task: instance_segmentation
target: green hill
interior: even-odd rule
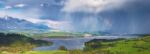
[[[86,51],[90,51],[94,53],[98,53],[113,54],[150,54],[150,36],[146,36],[142,38],[133,39],[125,40],[126,39],[123,40],[119,39],[121,40],[117,40],[113,41],[114,40],[110,41],[106,41],[98,40],[100,41],[96,40],[97,41],[93,40],[86,43],[86,46],[84,50]]]
[[[8,51],[12,52],[21,51],[19,50],[23,51],[27,51],[31,50],[35,47],[42,46],[51,45],[52,43],[45,41],[40,40],[36,40],[34,39],[21,34],[10,33],[6,34],[4,33],[0,33],[0,51]]]

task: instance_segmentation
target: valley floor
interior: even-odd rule
[[[23,35],[10,34],[8,35],[2,36],[5,34],[1,34],[0,39],[1,40],[9,40],[11,41],[7,41],[7,43],[4,41],[0,41],[1,42],[0,45],[0,54],[150,54],[150,36],[144,36],[139,38],[129,39],[122,39],[110,40],[106,40],[94,39],[90,41],[85,43],[85,46],[83,50],[68,50],[64,47],[61,47],[60,50],[50,51],[32,51],[33,48],[37,46],[42,46],[38,44],[47,45],[48,45],[48,43],[44,41],[36,40],[31,39],[33,38],[25,37]],[[14,38],[15,37],[10,37],[10,35],[12,36],[16,35],[15,36],[17,39],[19,35],[19,38],[20,38],[19,40],[13,39],[12,38]],[[32,42],[38,42],[33,44]],[[13,43],[11,43],[12,41],[13,40]],[[22,36],[24,37],[20,37],[21,36]],[[41,41],[39,42],[36,41]],[[5,37],[6,39],[4,39]],[[7,38],[9,38],[11,39],[9,39]]]

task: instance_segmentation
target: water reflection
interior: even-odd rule
[[[54,43],[53,44],[52,46],[46,46],[34,48],[33,50],[58,50],[59,47],[62,46],[66,47],[68,50],[81,49],[85,48],[84,47],[84,43],[89,41],[93,39],[112,39],[125,38],[135,38],[138,36],[97,36],[95,37],[81,37],[83,38],[79,37],[81,38],[76,37],[72,38],[74,37],[70,38],[43,38],[42,40],[50,41]]]

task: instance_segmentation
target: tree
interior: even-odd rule
[[[60,45],[59,50],[66,50],[68,49],[64,46],[61,46]]]

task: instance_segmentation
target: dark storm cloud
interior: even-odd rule
[[[117,34],[121,34],[138,33],[150,33],[150,0],[114,0],[108,0],[104,1],[100,0],[88,0],[83,2],[83,0],[82,1],[78,0],[0,0],[0,6],[9,6],[6,8],[12,8],[10,9],[16,10],[16,9],[13,7],[19,4],[23,4],[26,5],[26,6],[22,8],[18,8],[17,10],[17,11],[18,13],[18,9],[20,10],[20,9],[24,12],[30,12],[28,13],[35,12],[32,15],[37,15],[38,12],[38,17],[35,18],[38,18],[46,20],[55,20],[57,21],[62,20],[66,20],[67,22],[66,18],[68,18],[69,24],[71,21],[71,25],[64,28],[68,28],[65,30],[67,30],[73,27],[73,31],[84,31],[88,32],[95,31],[105,31]],[[68,13],[66,15],[66,12],[70,12]],[[38,11],[33,11],[33,10],[37,10]],[[66,11],[65,13],[62,11]],[[27,14],[23,14],[21,15],[25,15]],[[31,15],[31,14],[29,15],[30,17]],[[111,4],[113,5],[110,5]],[[108,8],[109,7],[111,8]]]
[[[133,0],[131,1],[130,1],[125,4],[121,8],[117,9],[114,9],[101,12],[100,14],[102,17],[111,19],[112,21],[113,26],[112,27],[110,31],[113,33],[123,34],[134,33],[142,33],[140,34],[147,33],[145,34],[150,33],[150,20],[149,22],[150,18],[150,8],[149,4],[150,6],[150,1],[148,0]]]

